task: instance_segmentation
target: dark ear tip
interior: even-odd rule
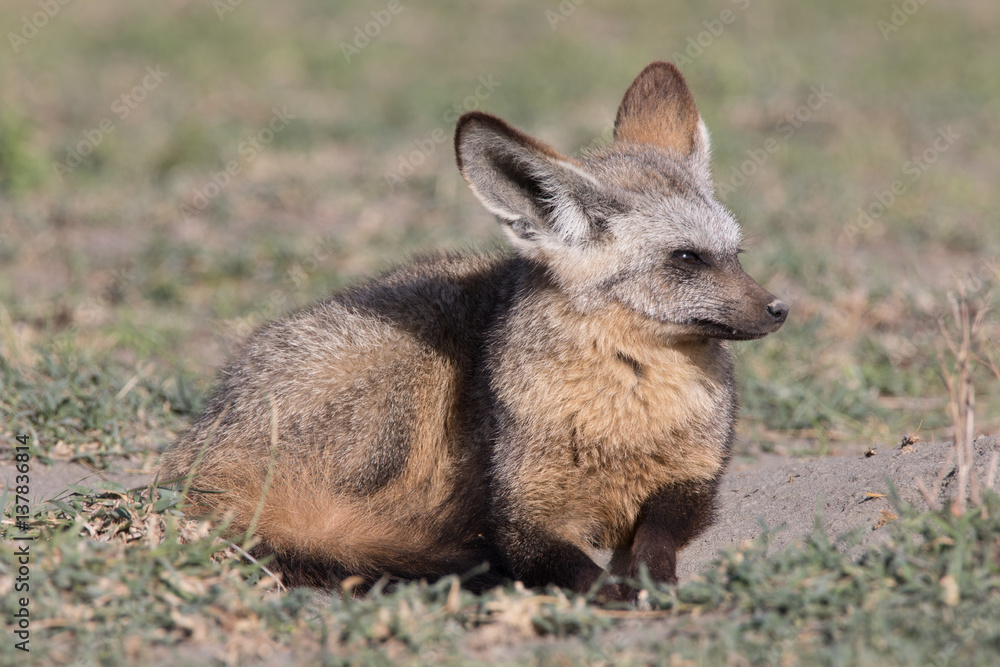
[[[654,74],[662,79],[671,80],[682,82],[686,87],[686,81],[681,71],[674,63],[667,61],[655,61],[647,65],[638,76],[637,79],[643,79]]]
[[[506,123],[494,115],[479,111],[469,111],[460,116],[456,124],[456,138],[471,125],[482,125],[491,126],[494,128],[507,128]]]
[[[656,69],[660,69],[668,71],[672,73],[679,74],[681,73],[678,67],[673,62],[667,61],[653,61],[644,68],[644,71],[648,71]]]
[[[481,127],[485,126],[495,128],[505,128],[507,124],[497,117],[487,113],[479,111],[469,111],[460,116],[456,124],[454,139],[454,143],[456,159],[460,171],[463,165],[462,160],[461,142],[463,134],[476,127]]]

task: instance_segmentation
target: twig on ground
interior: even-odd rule
[[[992,454],[985,485],[986,489],[992,492],[997,491],[994,489],[995,475],[997,470],[998,458],[1000,456],[1000,452],[994,451]]]

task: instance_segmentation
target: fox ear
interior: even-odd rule
[[[652,62],[640,73],[627,90],[619,107],[615,121],[614,138],[615,143],[632,143],[652,145],[673,153],[687,160],[697,169],[708,169],[709,140],[707,130],[698,113],[693,96],[682,74],[674,64],[666,62]]]
[[[593,176],[548,145],[517,130],[495,116],[479,112],[463,114],[457,123],[455,139],[456,154],[459,170],[483,205],[504,222],[504,229],[514,244],[522,250],[536,251],[551,247],[585,243],[600,233],[608,210],[606,199],[600,193],[600,186]]]

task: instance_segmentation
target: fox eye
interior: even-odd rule
[[[705,263],[701,257],[697,252],[690,250],[678,250],[673,252],[673,258],[689,265],[704,265]]]

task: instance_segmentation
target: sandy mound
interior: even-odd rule
[[[714,525],[680,552],[678,559],[678,578],[685,580],[705,568],[719,551],[761,534],[760,518],[771,528],[785,527],[773,537],[771,549],[779,549],[811,532],[818,513],[822,513],[824,529],[834,538],[856,529],[861,529],[861,547],[884,539],[886,523],[893,508],[888,498],[867,497],[867,493],[889,494],[888,480],[895,486],[901,499],[922,509],[927,506],[915,482],[920,477],[940,506],[953,490],[955,474],[947,475],[938,489],[933,487],[952,449],[952,444],[918,442],[903,448],[880,448],[873,456],[845,457],[793,460],[779,456],[768,456],[748,462],[733,462],[721,486],[718,518]],[[980,436],[974,443],[976,468],[982,480],[986,478],[993,454],[998,448],[998,437]]]

